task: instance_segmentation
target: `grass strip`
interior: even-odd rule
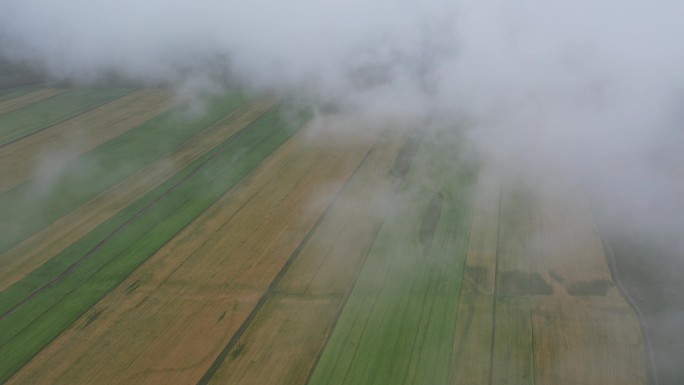
[[[244,95],[234,94],[211,102],[201,116],[192,117],[188,115],[189,104],[182,105],[166,112],[74,159],[48,177],[38,177],[23,185],[19,186],[0,195],[0,212],[5,213],[0,223],[0,254],[16,245],[28,237],[142,168],[167,155],[175,149],[225,116],[246,101]]]
[[[133,89],[123,88],[108,88],[106,89],[74,89],[17,110],[0,115],[0,146],[4,146],[52,125],[58,123],[131,92]]]
[[[246,129],[224,142],[166,182],[90,233],[19,282],[0,294],[4,312],[0,322],[0,383],[8,378],[93,305],[121,282],[142,263],[233,186],[298,129],[291,119],[282,119],[280,110],[273,110]],[[13,300],[22,302],[21,306],[6,310]]]

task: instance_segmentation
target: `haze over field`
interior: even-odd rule
[[[684,3],[679,0],[641,1],[637,0],[517,1],[493,0],[429,1],[387,0],[276,1],[156,0],[91,1],[5,0],[0,15],[0,56],[39,67],[51,78],[91,84],[118,77],[151,85],[170,84],[182,90],[214,91],[237,84],[251,90],[293,93],[339,105],[340,109],[361,117],[397,120],[434,118],[464,128],[486,154],[508,164],[514,164],[533,175],[561,172],[573,174],[586,184],[615,226],[608,232],[634,231],[675,255],[684,253],[684,245],[679,238],[684,231],[684,55],[682,18]],[[661,325],[680,325],[684,316],[678,312],[661,316]],[[681,273],[683,263],[679,256],[669,270]]]
[[[669,183],[681,162],[682,118],[684,48],[680,42],[684,4],[675,0],[653,2],[605,0],[599,1],[548,2],[533,0],[512,3],[504,1],[430,1],[418,3],[406,1],[231,1],[84,1],[6,0],[0,21],[3,55],[42,67],[52,78],[83,82],[96,81],[115,75],[154,84],[169,83],[183,87],[212,89],[216,84],[237,82],[252,88],[305,91],[326,100],[345,103],[384,116],[433,114],[437,112],[472,122],[473,136],[499,156],[522,158],[529,162],[565,167],[607,186],[616,186],[627,206],[652,211],[648,202],[665,200],[675,186]]]

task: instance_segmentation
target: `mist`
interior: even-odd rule
[[[644,167],[673,167],[682,160],[675,150],[682,139],[680,106],[684,100],[684,47],[679,41],[683,27],[679,26],[684,4],[671,0],[652,2],[604,0],[600,1],[548,2],[529,0],[513,4],[503,1],[427,1],[419,5],[408,1],[248,1],[87,1],[5,0],[0,20],[0,55],[41,69],[50,79],[91,83],[114,77],[152,85],[164,85],[203,90],[237,86],[252,90],[287,91],[342,105],[355,112],[385,117],[442,115],[455,120],[468,120],[473,139],[497,156],[514,157],[524,154],[525,162],[553,164],[596,178]]]
[[[684,270],[684,244],[679,237],[684,231],[684,48],[684,2],[677,0],[578,0],[574,1],[430,0],[419,2],[404,0],[286,1],[148,0],[92,1],[4,0],[0,14],[0,56],[40,70],[51,80],[93,85],[114,78],[151,86],[172,86],[182,90],[214,92],[236,86],[250,91],[295,94],[322,104],[333,104],[350,116],[378,121],[433,121],[465,132],[483,155],[516,168],[532,178],[559,172],[577,179],[586,187],[603,218],[607,233],[620,237],[636,236],[663,249],[665,267],[659,269],[675,276]],[[662,315],[662,324],[682,324],[682,313]],[[349,135],[358,134],[350,119]]]

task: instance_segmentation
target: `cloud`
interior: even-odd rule
[[[342,106],[342,110],[368,117],[401,121],[424,116],[459,129],[468,121],[468,135],[485,155],[533,174],[563,172],[581,180],[613,222],[647,237],[666,240],[679,253],[684,247],[679,238],[684,230],[684,112],[684,23],[684,3],[680,0],[519,0],[427,0],[423,1],[395,0],[249,0],[62,0],[4,0],[0,17],[0,55],[39,67],[51,78],[93,83],[114,76],[148,84],[166,84],[193,89],[209,89],[236,84],[248,89],[290,92]]]

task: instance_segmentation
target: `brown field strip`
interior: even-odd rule
[[[44,88],[29,93],[0,103],[0,114],[7,113],[48,98],[67,91],[67,89]]]
[[[492,344],[493,298],[492,294],[462,293],[460,298],[452,356],[449,383],[461,385],[473,385],[488,384],[490,376],[491,348]]]
[[[42,263],[74,242],[86,233],[124,208],[137,198],[150,191],[182,168],[249,124],[274,106],[275,101],[271,99],[262,99],[239,108],[227,117],[216,123],[189,140],[168,156],[148,166],[96,197],[13,248],[0,255],[0,290],[4,289],[20,279]]]
[[[531,240],[531,268],[547,282],[553,286],[554,296],[531,296],[535,351],[535,376],[539,385],[554,384],[646,384],[645,348],[639,322],[635,313],[618,291],[611,278],[600,237],[588,201],[576,186],[560,179],[538,186],[532,218],[533,236]]]
[[[391,206],[389,200],[400,183],[388,174],[397,153],[408,136],[407,130],[396,129],[384,134],[344,190],[333,204],[320,224],[275,288],[275,293],[263,306],[208,383],[213,384],[305,384],[335,321],[336,316],[343,304],[346,293],[350,290],[380,227]],[[282,305],[286,301],[296,305],[297,312],[305,315],[299,322],[293,321],[294,310]],[[305,338],[293,339],[298,335],[305,335]]]
[[[111,383],[197,383],[216,356],[246,318],[285,263],[370,149],[374,141],[346,142],[329,135],[312,133],[313,129],[308,127],[299,131],[258,166],[249,177],[196,219],[16,374],[8,383],[30,383],[41,382],[74,384]]]
[[[129,94],[61,123],[4,147],[0,148],[0,194],[24,183],[34,177],[46,177],[48,173],[58,172],[60,165],[116,137],[171,108],[179,102],[170,92],[141,90]]]
[[[597,384],[616,385],[646,384],[646,371],[644,365],[644,348],[638,321],[631,310],[617,294],[606,297],[583,297],[560,298],[552,296],[548,297],[537,297],[532,300],[532,310],[535,335],[535,370],[536,384],[541,385],[566,384],[571,385]]]
[[[535,384],[533,360],[534,354],[533,335],[530,305],[530,299],[525,297],[498,297],[496,305],[496,315],[495,324],[493,360],[491,384],[497,385],[508,384],[524,385],[529,384]]]

